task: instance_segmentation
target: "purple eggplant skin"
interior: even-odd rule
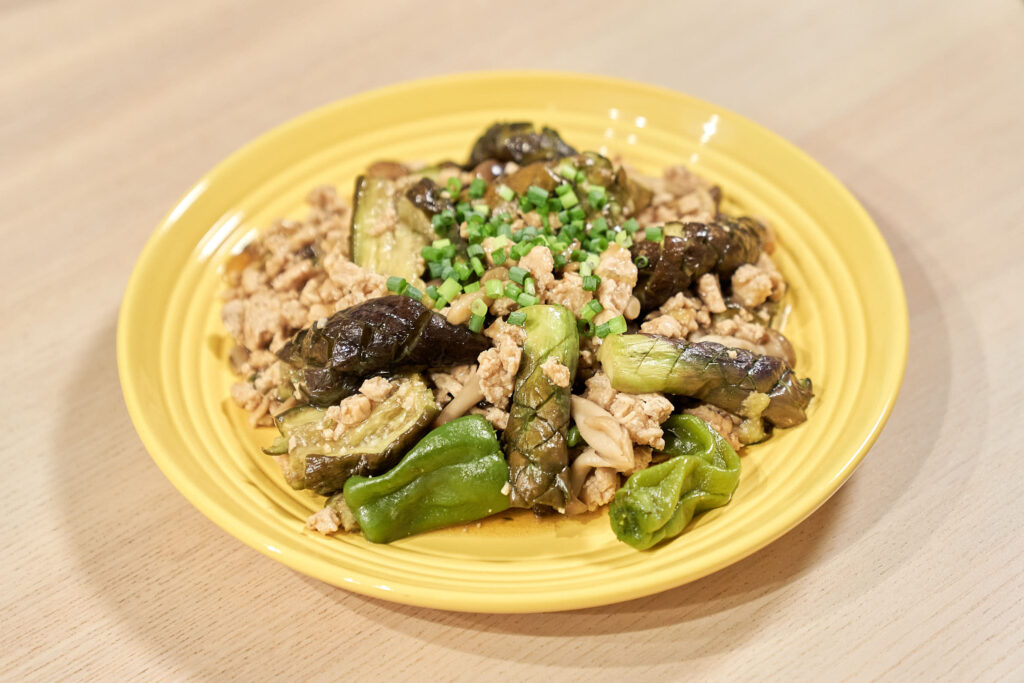
[[[411,298],[400,295],[390,295],[364,302],[335,313],[322,325],[315,324],[300,331],[279,350],[278,357],[292,366],[299,390],[319,405],[327,405],[359,388],[359,382],[352,379],[385,372],[442,367],[474,362],[480,353],[492,345],[488,338],[465,327],[451,324],[443,317]]]
[[[702,275],[712,272],[723,276],[729,275],[743,264],[754,263],[758,259],[766,237],[766,229],[760,222],[748,217],[730,218],[722,216],[709,223],[668,223],[663,228],[664,237],[661,243],[638,239],[632,248],[634,260],[642,256],[647,265],[639,269],[638,284],[634,291],[644,310],[656,308],[678,292],[685,290]]]
[[[694,397],[738,415],[763,418],[776,427],[788,428],[806,421],[806,409],[813,395],[811,379],[799,379],[789,366],[780,358],[755,354],[746,350],[730,348],[714,342],[692,342],[646,334],[624,334],[607,336],[598,352],[598,358],[614,389],[631,393],[660,392]],[[768,403],[758,415],[749,415],[747,400],[754,394],[767,395]]]
[[[576,150],[564,142],[556,130],[544,126],[539,133],[531,122],[499,122],[490,126],[476,141],[472,149],[469,159],[464,168],[470,170],[487,160],[503,162],[511,161],[521,165],[541,161],[555,160],[576,154]]]
[[[406,197],[429,218],[447,209],[454,209],[454,205],[451,199],[442,195],[442,189],[431,178],[423,177],[406,191]]]

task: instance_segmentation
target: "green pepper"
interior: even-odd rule
[[[509,471],[493,429],[487,420],[477,415],[469,415],[452,421],[431,431],[389,472],[375,477],[351,476],[344,485],[344,499],[356,518],[366,538],[374,543],[386,543],[418,533],[451,525],[474,521],[507,509],[510,505],[507,491]]]
[[[647,549],[664,540],[679,535],[696,513],[726,505],[730,500],[739,482],[740,460],[735,451],[703,420],[691,415],[675,415],[663,423],[666,445],[663,453],[673,456],[668,461],[634,473],[616,493],[608,511],[613,531],[620,540],[638,549]]]

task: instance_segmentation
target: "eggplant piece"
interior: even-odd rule
[[[515,381],[509,420],[502,437],[510,469],[511,505],[524,508],[546,506],[563,510],[571,495],[568,456],[567,434],[570,420],[570,403],[572,380],[575,376],[579,353],[579,344],[576,320],[571,311],[560,305],[535,305],[520,309],[526,316],[525,326],[527,337],[523,347],[521,364]],[[550,358],[555,358],[569,369],[570,379],[568,387],[561,387],[553,383],[544,372],[541,366]]]
[[[288,462],[284,477],[294,489],[308,489],[325,496],[339,491],[350,476],[378,474],[393,467],[431,424],[439,412],[433,393],[420,374],[406,374],[393,379],[398,385],[390,397],[376,405],[368,419],[348,429],[337,439],[324,435],[328,428],[323,423],[327,410],[312,406],[296,407],[278,416],[277,423],[281,436],[288,444]]]
[[[454,205],[449,198],[442,196],[442,189],[431,178],[423,177],[406,192],[406,198],[429,219],[447,209],[454,210]]]
[[[526,122],[499,123],[492,124],[478,139],[473,146],[469,159],[464,168],[471,169],[486,160],[494,160],[504,162],[512,161],[520,165],[541,161],[559,159],[576,154],[576,150],[564,142],[556,130],[544,126],[539,133],[532,123]]]
[[[465,327],[450,324],[442,315],[432,312],[419,302],[403,295],[392,295],[370,300],[335,313],[322,325],[315,324],[300,331],[278,351],[278,357],[293,367],[293,380],[300,393],[319,405],[330,405],[323,397],[348,395],[357,390],[362,378],[375,373],[440,367],[474,362],[479,354],[492,345],[488,338]]]
[[[351,230],[351,249],[352,259],[356,264],[382,275],[397,276],[419,285],[418,278],[422,272],[418,258],[422,248],[431,242],[433,234],[429,218],[405,195],[398,193],[395,182],[388,178],[361,176],[357,179],[354,197],[354,207]]]
[[[670,223],[663,226],[664,236],[662,243],[640,240],[633,245],[632,252],[635,260],[642,256],[647,265],[639,269],[637,286],[634,291],[644,310],[655,309],[676,293],[685,290],[702,275],[711,272],[728,276],[741,265],[758,261],[766,235],[766,229],[761,223],[749,217],[731,218],[721,217],[710,223]]]
[[[813,395],[811,379],[799,379],[782,359],[727,347],[714,342],[691,342],[644,334],[608,335],[596,355],[614,390],[632,393],[660,392],[694,397],[751,420],[762,418],[780,429],[794,426],[806,420],[806,409]]]

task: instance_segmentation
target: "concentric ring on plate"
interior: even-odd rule
[[[395,86],[338,102],[293,120],[245,146],[201,179],[169,214],[141,254],[124,296],[118,330],[119,369],[127,407],[149,453],[176,487],[205,515],[247,544],[301,572],[357,592],[407,604],[472,611],[519,612],[571,609],[635,598],[683,584],[741,559],[789,530],[816,509],[848,478],[884,425],[898,391],[906,361],[908,330],[906,303],[894,261],[872,220],[843,186],[803,152],[763,128],[719,107],[667,90],[608,78],[544,72],[497,72],[444,77]],[[538,522],[527,513],[488,520],[480,525],[437,531],[387,545],[374,545],[357,536],[322,537],[304,530],[304,518],[318,506],[312,497],[287,487],[275,465],[258,451],[271,436],[250,429],[245,414],[226,399],[232,377],[224,360],[228,347],[219,317],[220,267],[276,216],[297,215],[310,187],[331,182],[347,193],[358,171],[377,158],[434,159],[463,156],[480,126],[498,119],[522,119],[551,124],[585,148],[607,148],[648,173],[681,161],[722,187],[729,202],[751,214],[764,216],[777,228],[781,244],[776,260],[790,283],[792,311],[786,332],[798,350],[801,374],[814,378],[816,395],[807,424],[782,432],[744,458],[742,481],[731,504],[701,516],[686,534],[652,551],[639,552],[616,541],[603,514]]]

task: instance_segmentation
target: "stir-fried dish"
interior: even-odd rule
[[[226,265],[223,322],[237,343],[229,359],[242,379],[230,391],[255,426],[276,426],[279,436],[264,452],[277,460],[287,484],[325,497],[324,507],[306,525],[320,533],[360,532],[372,542],[387,542],[437,528],[470,522],[516,507],[542,514],[578,515],[605,507],[617,538],[643,550],[681,533],[696,513],[728,504],[739,482],[743,449],[804,421],[812,395],[811,380],[797,376],[794,350],[780,330],[787,284],[773,262],[774,233],[764,221],[721,211],[722,190],[680,166],[669,167],[660,178],[644,178],[622,161],[571,147],[554,130],[525,123],[496,123],[475,142],[465,165],[447,161],[426,167],[390,161],[374,163],[356,182],[351,205],[328,186],[313,191],[305,220],[279,220]]]

